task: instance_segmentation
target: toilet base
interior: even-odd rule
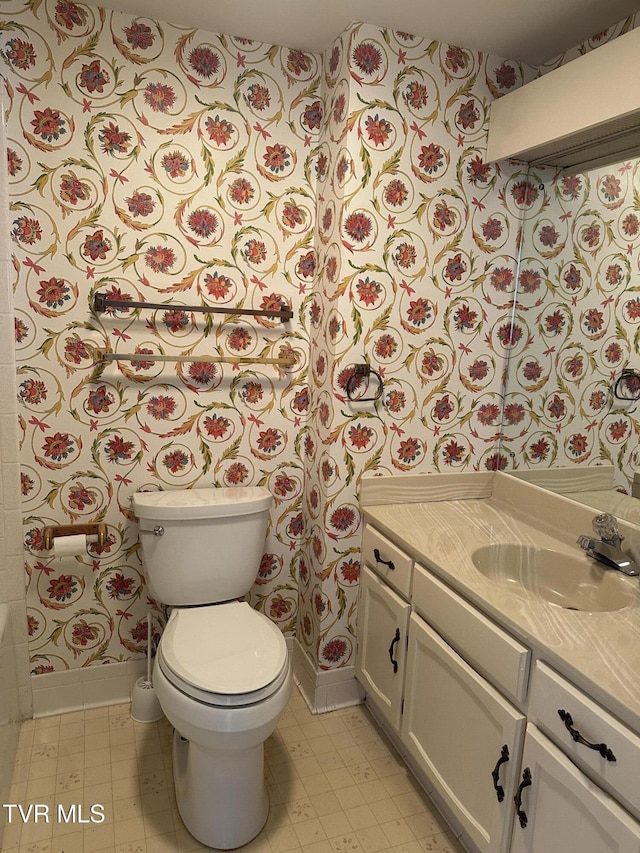
[[[228,850],[243,846],[259,834],[266,822],[269,810],[269,802],[264,776],[264,754],[263,743],[245,749],[223,750],[208,749],[184,739],[175,729],[173,739],[173,761],[176,798],[179,812],[187,830],[201,843],[217,849]]]

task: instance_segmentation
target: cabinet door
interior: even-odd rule
[[[530,724],[527,729],[522,765],[524,774],[530,775],[530,784],[525,784],[521,792],[524,827],[518,818],[514,822],[511,853],[540,853],[544,851],[561,851],[565,853],[637,853],[640,849],[640,825],[611,798],[603,792],[560,752],[549,740]]]
[[[397,731],[400,723],[408,625],[410,605],[395,593],[369,569],[365,568],[361,574],[357,632],[358,646],[356,673],[361,683],[376,705]]]
[[[401,739],[430,782],[432,788],[443,800],[478,850],[502,853],[508,849],[513,813],[513,797],[518,782],[521,754],[525,728],[525,718],[445,643],[437,633],[414,614],[410,620],[408,657]]]

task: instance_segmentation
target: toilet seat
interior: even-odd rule
[[[262,701],[275,692],[285,680],[288,672],[288,659],[285,639],[277,626],[270,620],[245,602],[234,601],[201,607],[174,609],[164,630],[158,652],[158,664],[166,677],[177,689],[202,703],[219,706],[242,706]]]

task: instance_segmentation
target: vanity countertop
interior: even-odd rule
[[[470,555],[477,547],[492,543],[516,543],[554,549],[575,556],[580,553],[574,534],[590,532],[585,523],[594,513],[565,498],[550,495],[534,486],[519,486],[515,504],[510,504],[511,495],[493,497],[368,505],[362,507],[365,517],[419,563],[432,571],[455,590],[532,649],[536,656],[550,664],[640,735],[640,582],[638,578],[621,578],[637,595],[636,603],[613,612],[580,612],[554,606],[524,590],[514,592],[488,579],[475,568]],[[544,524],[533,518],[533,510],[522,512],[522,495],[543,505]],[[558,522],[556,529],[548,522],[556,513]]]

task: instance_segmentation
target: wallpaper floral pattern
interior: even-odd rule
[[[513,63],[460,48],[360,24],[345,32],[324,55],[325,129],[321,138],[318,181],[317,233],[319,280],[310,309],[311,338],[310,387],[313,413],[307,435],[306,494],[309,552],[300,572],[300,612],[298,639],[322,669],[353,662],[362,527],[357,501],[359,479],[364,472],[407,473],[492,469],[497,465],[502,401],[502,384],[515,280],[518,229],[523,205],[527,204],[526,175],[517,165],[484,163],[488,106],[492,99],[522,83],[527,70]],[[349,401],[347,385],[356,364],[368,365],[382,377],[383,389],[379,401]],[[354,398],[373,396],[376,380],[355,382]]]
[[[507,463],[498,449],[506,357],[520,357],[526,347],[511,321],[520,219],[543,214],[536,181],[516,164],[484,162],[489,102],[534,76],[534,69],[463,48],[361,24],[350,27],[320,56],[58,0],[28,3],[7,0],[0,25],[0,51],[7,79],[11,226],[13,243],[28,611],[34,674],[135,658],[145,650],[147,609],[154,612],[154,631],[162,625],[162,610],[146,591],[129,497],[137,489],[263,483],[275,497],[266,547],[249,600],[301,644],[318,669],[353,664],[360,554],[359,479],[365,471],[410,472],[495,469]],[[104,519],[109,541],[76,558],[52,558],[42,547],[45,524]],[[181,306],[277,308],[284,302],[294,310],[291,322],[199,314]],[[382,396],[373,402],[349,401],[346,386],[356,364],[368,364],[382,377]],[[293,351],[296,366],[198,362],[197,355],[276,358]],[[161,303],[163,308],[91,310],[96,291],[122,300]],[[93,363],[96,347],[149,357],[106,366]],[[195,362],[168,365],[153,359],[162,354],[191,354]],[[362,380],[356,396],[370,396]]]
[[[1,50],[9,80],[9,163],[16,286],[16,344],[19,361],[28,617],[34,673],[127,659],[145,651],[147,609],[153,609],[156,631],[163,613],[146,593],[129,496],[137,489],[263,483],[275,497],[268,544],[251,599],[287,632],[294,631],[297,611],[296,560],[303,543],[301,438],[308,415],[306,305],[316,266],[313,238],[317,141],[322,109],[318,95],[320,58],[292,50],[179,28],[68,2],[4,5]],[[42,548],[45,524],[104,520],[108,526],[107,543],[75,558],[54,558]],[[277,358],[284,351],[297,353],[296,369],[260,364],[162,363],[153,359],[160,353]],[[180,305],[272,309],[284,302],[295,307],[295,322],[199,314]],[[166,310],[110,309],[99,315],[91,307],[96,292],[121,300],[167,303]],[[147,356],[140,362],[94,365],[95,347]]]
[[[640,462],[637,452],[640,421],[634,400],[640,389],[635,377],[621,382],[623,368],[637,368],[638,334],[640,323],[640,290],[637,279],[640,256],[640,161],[634,160],[580,174],[568,175],[544,168],[530,175],[532,202],[526,222],[513,336],[518,339],[510,369],[509,391],[505,403],[505,464],[512,453],[515,467],[540,467],[606,463],[615,465],[617,486],[627,489]]]

